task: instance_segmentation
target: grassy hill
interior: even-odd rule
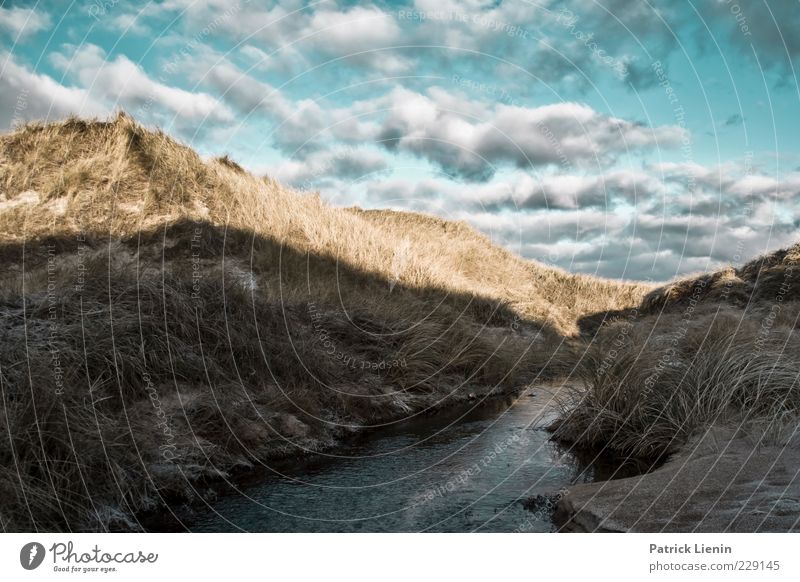
[[[122,114],[106,122],[71,119],[55,124],[29,124],[0,137],[0,371],[0,422],[7,437],[0,441],[0,526],[5,530],[76,530],[137,529],[136,514],[166,507],[165,499],[197,500],[202,482],[275,458],[326,449],[359,431],[494,394],[513,392],[538,379],[574,376],[582,381],[563,395],[563,414],[553,428],[556,438],[582,446],[649,458],[677,451],[700,429],[718,423],[754,423],[777,430],[797,420],[799,363],[797,271],[800,247],[777,252],[742,266],[653,287],[576,275],[519,258],[466,225],[419,214],[331,207],[315,195],[295,193],[270,179],[252,176],[227,157],[205,161],[190,149]]]
[[[196,498],[196,483],[275,457],[325,449],[355,431],[493,393],[514,391],[538,378],[562,375],[573,367],[579,318],[599,311],[622,310],[636,305],[651,288],[575,275],[526,261],[497,246],[466,225],[415,214],[330,207],[317,196],[295,193],[270,179],[252,176],[227,157],[204,162],[195,152],[121,114],[106,122],[71,119],[55,124],[30,124],[0,138],[0,256],[5,266],[0,281],[0,416],[8,436],[0,445],[0,519],[4,530],[136,528],[136,513],[162,507],[166,497]]]
[[[800,396],[800,244],[758,258],[743,265],[672,282],[648,292],[638,307],[583,318],[582,329],[589,321],[595,333],[585,345],[576,373],[583,378],[583,387],[569,394],[563,416],[556,425],[556,437],[573,443],[635,456],[661,456],[678,451],[694,434],[717,424],[739,427],[753,426],[757,431],[775,434],[796,427]]]

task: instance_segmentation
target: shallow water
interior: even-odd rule
[[[546,389],[535,389],[514,399],[495,399],[455,412],[408,421],[371,433],[335,455],[320,455],[291,465],[281,464],[258,476],[256,483],[231,488],[207,506],[184,518],[182,528],[198,531],[318,532],[517,531],[551,532],[554,528],[546,508],[527,510],[521,502],[536,495],[553,494],[577,481],[592,480],[598,469],[581,464],[575,457],[550,441],[544,427],[553,419],[552,396]]]

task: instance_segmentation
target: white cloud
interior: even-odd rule
[[[685,185],[700,194],[731,194],[737,199],[746,200],[762,200],[772,198],[779,200],[787,200],[800,198],[800,173],[794,171],[779,178],[756,171],[749,161],[740,163],[729,162],[721,165],[707,167],[694,163],[662,163],[651,166],[652,170],[660,173],[664,180]]]
[[[371,68],[387,74],[397,74],[410,69],[412,63],[394,52],[380,50],[398,43],[401,39],[401,31],[393,14],[372,6],[356,6],[348,8],[334,8],[325,3],[311,7],[300,2],[283,2],[267,8],[254,2],[234,4],[215,0],[203,3],[186,0],[174,0],[160,5],[160,12],[172,11],[181,13],[189,31],[203,31],[213,22],[214,35],[222,35],[250,45],[242,52],[261,61],[266,54],[274,52],[277,57],[264,61],[264,69],[294,67],[296,73],[312,64],[331,59],[341,59],[344,64]]]
[[[54,54],[51,61],[70,77],[76,79],[91,95],[95,99],[103,101],[112,108],[120,106],[131,110],[134,114],[147,115],[161,107],[183,121],[200,122],[228,122],[234,119],[233,113],[222,103],[207,93],[197,93],[174,87],[149,77],[142,68],[122,54],[112,60],[108,60],[104,51],[95,45],[87,44],[76,49],[71,59],[62,54]]]
[[[532,108],[499,104],[486,104],[480,116],[474,117],[474,102],[468,109],[468,114],[452,109],[452,99],[443,103],[441,91],[430,90],[426,96],[401,87],[393,91],[388,100],[390,111],[377,136],[388,148],[410,152],[438,164],[447,173],[474,180],[486,180],[494,174],[498,165],[509,163],[524,169],[551,164],[587,166],[612,163],[619,155],[643,149],[677,146],[684,137],[685,130],[676,126],[647,127],[602,114],[585,105],[567,102]]]
[[[286,160],[268,173],[288,185],[305,190],[322,188],[326,185],[340,187],[339,180],[346,183],[355,181],[365,178],[375,179],[375,173],[385,170],[387,166],[384,156],[373,150],[365,149],[343,148],[343,149],[315,151],[302,160]]]
[[[290,116],[296,109],[296,105],[284,97],[280,91],[268,84],[257,80],[243,72],[227,60],[213,57],[205,60],[201,59],[186,64],[192,68],[191,77],[195,80],[209,84],[241,113],[248,114],[260,110],[278,119]]]
[[[6,8],[0,5],[0,30],[4,31],[11,35],[14,39],[22,39],[39,31],[44,30],[49,27],[51,21],[48,15],[37,11],[31,8],[14,7]]]
[[[729,263],[740,263],[775,248],[788,246],[796,240],[796,217],[800,212],[800,174],[793,173],[775,179],[754,168],[745,173],[733,163],[722,166],[710,166],[671,164],[646,167],[640,170],[612,170],[600,175],[553,173],[536,176],[520,171],[499,175],[490,182],[465,186],[444,178],[394,178],[367,183],[365,205],[430,212],[450,219],[465,220],[501,244],[529,258],[543,260],[568,269],[611,277],[664,280],[694,271],[713,269]],[[698,182],[694,194],[687,194],[675,175],[688,171],[710,179]],[[344,184],[333,184],[334,199],[349,198]],[[546,193],[548,205],[542,203]]]
[[[327,146],[331,140],[353,143],[374,142],[393,152],[408,153],[431,162],[448,175],[477,182],[488,180],[501,168],[510,166],[526,170],[547,166],[560,166],[570,169],[585,169],[595,165],[610,165],[622,156],[648,149],[678,145],[685,135],[685,130],[676,126],[645,127],[625,120],[602,114],[585,105],[570,102],[534,107],[511,106],[469,99],[439,87],[431,87],[424,94],[400,87],[372,99],[354,101],[346,106],[332,107],[322,101],[292,100],[275,88],[244,73],[223,58],[213,62],[195,61],[195,80],[204,79],[240,111],[248,114],[257,110],[277,122],[272,134],[275,144],[292,156],[298,156],[298,148],[310,150]],[[617,187],[631,187],[620,183]]]
[[[661,182],[644,172],[628,170],[615,170],[605,174],[595,175],[582,175],[560,174],[547,175],[540,179],[529,178],[518,185],[515,189],[515,206],[522,208],[550,208],[571,209],[593,207],[611,209],[621,202],[635,204],[640,200],[651,200],[658,199],[666,193],[666,188]]]
[[[306,58],[303,54],[297,47],[287,45],[282,47],[277,51],[269,53],[256,46],[249,44],[244,44],[239,51],[246,61],[252,63],[252,68],[261,71],[280,74],[288,78],[294,75],[296,71],[306,70],[311,66]]]
[[[106,61],[104,52],[96,46],[88,44],[77,50],[72,60],[61,54],[51,55],[52,62],[63,70],[75,84],[67,86],[47,75],[33,72],[6,53],[1,55],[5,63],[3,73],[0,77],[0,125],[6,129],[16,122],[34,119],[58,119],[70,114],[90,117],[104,115],[121,106],[144,121],[169,122],[174,116],[179,122],[195,124],[202,121],[219,123],[233,121],[233,114],[224,104],[208,94],[191,92],[151,79],[140,67],[122,55],[111,61]],[[163,112],[170,113],[166,119]]]
[[[143,19],[136,14],[132,13],[123,13],[110,18],[110,27],[116,31],[131,35],[132,34],[143,36],[150,33],[149,28],[143,24]]]
[[[7,128],[18,122],[37,119],[57,119],[72,113],[88,116],[96,115],[104,112],[104,108],[91,97],[85,89],[63,86],[49,76],[35,73],[17,63],[11,55],[0,53],[0,57],[4,62],[3,73],[0,77],[0,127]]]
[[[374,7],[357,6],[345,11],[322,9],[314,12],[302,34],[302,43],[310,42],[313,48],[328,58],[344,58],[347,63],[365,65],[389,75],[402,73],[411,69],[411,62],[391,50],[381,50],[401,43],[401,31],[393,15]]]
[[[325,9],[319,10],[313,13],[304,32],[305,35],[319,37],[314,40],[327,54],[342,56],[384,47],[400,40],[400,29],[392,16],[374,7],[365,7],[357,6],[345,11]]]

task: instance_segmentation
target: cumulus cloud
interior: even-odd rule
[[[267,137],[271,139],[274,145],[293,158],[300,158],[320,148],[321,144],[315,141],[333,122],[330,112],[313,99],[293,99],[277,88],[246,73],[225,58],[214,54],[210,54],[205,58],[194,59],[186,64],[190,71],[190,78],[213,89],[221,99],[247,118],[254,115],[268,117],[274,124]]]
[[[685,2],[674,0],[634,3],[624,0],[608,0],[601,5],[580,0],[565,0],[553,4],[552,9],[574,15],[576,28],[587,34],[593,34],[593,41],[618,58],[626,61],[627,75],[625,80],[640,90],[654,86],[659,81],[649,68],[650,63],[656,60],[664,61],[667,68],[670,54],[680,50],[679,39],[686,47],[685,36],[692,34],[697,41],[715,52],[723,42],[729,42],[745,58],[752,61],[755,57],[762,68],[783,73],[783,80],[796,79],[794,62],[800,55],[800,38],[795,32],[800,26],[800,12],[795,3],[781,0],[714,0],[694,3],[691,9],[687,9]],[[600,69],[593,67],[591,77]],[[586,64],[585,60],[575,61],[580,64]]]
[[[8,34],[15,40],[25,40],[25,38],[49,27],[51,20],[49,15],[39,12],[32,8],[14,7],[8,7],[0,6],[0,30]]]
[[[244,114],[261,113],[276,121],[272,136],[276,145],[294,156],[301,147],[311,151],[319,146],[318,140],[328,137],[343,141],[374,141],[391,151],[409,153],[434,163],[451,176],[476,181],[487,181],[502,165],[530,168],[552,164],[573,165],[611,164],[622,154],[653,148],[675,146],[685,138],[685,130],[676,126],[649,127],[600,113],[586,105],[569,102],[537,107],[525,107],[470,99],[440,87],[431,87],[423,94],[400,86],[374,99],[357,101],[342,107],[330,107],[313,100],[293,100],[274,87],[244,72],[226,59],[214,57],[194,62],[193,79],[207,84],[228,103]]]
[[[251,76],[246,74],[225,59],[213,60],[216,62],[200,61],[194,64],[192,78],[197,81],[203,81],[212,87],[230,104],[239,112],[247,115],[259,111],[264,112],[279,118],[289,117],[295,109],[293,103],[284,97],[280,91],[268,84],[257,80]]]
[[[395,52],[381,50],[399,43],[401,30],[392,14],[375,6],[333,7],[326,3],[310,6],[301,2],[281,2],[269,7],[259,3],[199,2],[188,0],[172,0],[161,4],[155,14],[181,14],[188,33],[205,30],[213,23],[214,35],[224,35],[238,42],[247,42],[246,52],[252,57],[257,49],[262,57],[273,52],[277,58],[264,60],[267,66],[284,67],[291,63],[297,69],[331,60],[339,60],[340,65],[370,68],[388,74],[396,74],[409,70],[411,63]]]
[[[69,114],[95,115],[103,112],[104,108],[90,96],[86,90],[80,88],[63,86],[49,76],[35,73],[16,61],[11,55],[0,53],[0,58],[4,63],[3,73],[0,77],[0,127],[6,129],[17,123],[37,119],[57,119]]]
[[[776,0],[713,1],[698,3],[694,10],[687,10],[684,2],[668,0],[652,3],[632,3],[627,0],[608,0],[601,5],[580,0],[555,0],[534,4],[505,1],[474,1],[464,2],[421,0],[394,9],[382,3],[363,4],[335,8],[326,3],[308,5],[298,1],[281,2],[268,6],[252,2],[233,4],[221,1],[167,0],[143,11],[143,17],[161,17],[166,21],[178,14],[188,36],[212,29],[215,36],[224,36],[255,49],[277,57],[264,60],[264,66],[300,73],[333,58],[338,66],[373,70],[390,75],[405,73],[432,60],[451,65],[457,60],[483,55],[472,64],[483,72],[500,74],[505,68],[491,56],[502,56],[504,61],[522,66],[505,70],[518,76],[522,70],[529,71],[530,80],[590,91],[599,78],[616,79],[639,90],[652,87],[660,81],[649,66],[655,60],[663,61],[667,72],[671,53],[679,51],[682,34],[692,29],[699,41],[709,43],[708,25],[713,35],[725,37],[752,57],[751,42],[765,67],[792,73],[790,60],[800,54],[800,39],[793,32],[800,24],[800,13],[789,3]],[[385,50],[401,44],[404,48]]]
[[[113,107],[121,106],[141,115],[149,115],[152,111],[162,108],[182,120],[194,122],[231,122],[234,114],[220,101],[206,93],[197,93],[174,87],[153,79],[138,65],[122,54],[108,61],[105,51],[96,45],[87,44],[75,49],[74,55],[69,58],[63,54],[55,54],[51,59],[55,66],[63,70],[67,76],[75,80],[89,92],[94,99],[101,100]]]
[[[651,200],[657,199],[666,193],[666,189],[662,183],[646,173],[628,170],[617,170],[606,174],[594,175],[579,175],[561,174],[549,175],[537,180],[527,176],[516,187],[514,204],[518,208],[554,208],[559,209],[592,208],[614,208],[619,203],[637,204],[640,199]]]
[[[89,43],[76,51],[71,59],[59,53],[51,54],[51,60],[74,84],[66,85],[47,75],[32,71],[9,54],[0,55],[4,61],[4,71],[0,78],[0,125],[6,129],[14,123],[32,119],[51,120],[74,114],[89,117],[108,114],[117,108],[124,108],[144,121],[150,120],[165,124],[173,120],[196,127],[200,123],[221,123],[233,120],[233,114],[228,107],[209,94],[193,92],[171,86],[151,78],[137,65],[122,55],[108,61],[103,50]]]
[[[300,157],[323,146],[331,140],[349,143],[373,142],[392,152],[410,154],[430,162],[452,177],[477,182],[488,181],[500,168],[508,166],[527,169],[551,165],[588,167],[613,164],[620,156],[656,148],[672,148],[686,139],[686,129],[672,125],[650,127],[601,113],[584,104],[569,102],[533,107],[471,99],[459,92],[434,85],[422,93],[400,86],[374,98],[359,100],[338,107],[310,99],[292,99],[283,91],[243,71],[224,57],[212,55],[189,62],[193,80],[213,89],[224,101],[246,116],[255,113],[269,117],[274,123],[270,136],[276,146],[293,157]]]
[[[366,149],[344,148],[338,150],[318,151],[313,153],[301,160],[291,160],[285,161],[269,172],[284,183],[299,189],[306,190],[319,189],[328,186],[340,187],[339,181],[352,182],[365,178],[376,179],[375,174],[386,170],[388,166],[384,157],[378,152]]]
[[[398,74],[410,69],[410,63],[405,59],[384,49],[400,42],[401,32],[395,17],[375,7],[356,6],[348,10],[333,10],[325,8],[313,12],[306,27],[301,32],[303,41],[310,40],[316,49],[329,58],[345,58],[354,62],[365,63],[387,74]]]
[[[556,25],[559,10],[543,5],[533,5],[515,2],[440,2],[416,1],[412,4],[394,8],[378,3],[334,8],[326,3],[308,5],[300,2],[284,2],[271,6],[252,3],[237,5],[235,17],[225,17],[231,10],[229,3],[213,1],[200,3],[187,0],[173,0],[159,5],[158,13],[183,14],[188,34],[203,30],[212,22],[216,33],[249,45],[247,52],[252,56],[255,49],[277,58],[262,59],[265,67],[301,74],[309,68],[333,60],[336,67],[347,67],[392,75],[403,74],[432,59],[447,64],[476,52],[485,55],[504,55],[508,60],[530,66],[531,77],[550,83],[590,86],[589,76],[604,72],[613,75],[618,68],[631,58],[621,49],[618,58],[612,54],[621,35],[609,35],[609,55],[604,58],[614,62],[613,68],[569,33],[564,26]],[[498,61],[484,59],[475,63],[497,74]],[[626,48],[640,48],[638,39],[628,38]],[[434,51],[428,47],[442,47]]]
[[[453,103],[441,103],[436,90],[424,95],[398,87],[390,97],[390,111],[376,137],[387,149],[404,151],[426,158],[454,176],[479,181],[490,179],[500,164],[511,164],[522,169],[551,164],[576,165],[610,164],[621,154],[637,150],[678,145],[685,137],[685,130],[676,126],[647,127],[625,120],[601,114],[586,105],[568,102],[530,108],[499,103],[487,105],[479,117],[449,108]]]
[[[122,13],[108,19],[109,28],[117,32],[126,34],[143,36],[148,34],[150,30],[147,26],[143,24],[143,19],[139,18],[137,14],[133,13]]]
[[[290,0],[275,3],[163,0],[134,13],[122,9],[110,13],[102,26],[144,35],[170,25],[170,34],[155,41],[158,48],[182,47],[168,67],[146,68],[117,52],[112,55],[91,44],[48,55],[64,79],[32,70],[18,54],[8,56],[0,84],[0,124],[28,118],[103,114],[121,105],[145,121],[180,129],[211,126],[203,145],[206,153],[223,141],[284,182],[305,189],[318,189],[335,203],[419,210],[467,221],[523,255],[580,271],[612,276],[660,279],[747,258],[793,240],[800,216],[800,172],[773,174],[740,160],[714,166],[688,162],[664,149],[686,144],[689,127],[699,138],[709,127],[688,114],[679,125],[637,122],[631,116],[650,117],[629,100],[615,101],[619,81],[640,90],[658,83],[651,61],[675,66],[679,58],[715,58],[683,40],[711,38],[697,14],[674,0],[640,3],[608,0],[601,5],[577,0],[547,0],[537,3],[490,0],[415,0],[395,9],[388,3],[312,3]],[[755,53],[763,66],[793,80],[790,59],[798,56],[799,11],[773,0],[718,1],[695,4],[724,53]],[[0,34],[23,39],[49,25],[47,17],[28,9],[1,7]],[[721,116],[715,126],[731,136],[738,125],[764,123],[756,98],[742,91],[739,113]],[[770,144],[754,131],[752,148],[766,157]],[[641,94],[643,108],[664,94],[658,90]],[[692,88],[677,84],[688,110],[692,103]],[[599,97],[610,97],[615,109],[601,109]],[[670,56],[679,48],[677,34],[689,54]],[[788,109],[778,94],[773,111]],[[722,112],[736,111],[736,103],[722,104]],[[793,143],[780,135],[783,150]],[[720,89],[704,78],[710,92]]]
[[[302,71],[310,68],[310,64],[302,52],[296,47],[287,45],[275,50],[268,52],[256,46],[249,44],[244,44],[238,52],[243,56],[245,61],[251,64],[250,68],[260,72],[277,73],[289,79],[297,71]]]
[[[658,164],[638,170],[611,170],[599,175],[554,173],[537,176],[518,171],[486,183],[465,187],[443,177],[418,179],[392,178],[366,184],[366,206],[424,211],[467,222],[489,235],[494,241],[531,258],[574,270],[606,276],[662,281],[686,273],[744,261],[775,248],[793,243],[797,233],[796,217],[800,211],[800,174],[794,173],[772,178],[756,168],[746,171],[733,164],[705,167],[695,164]],[[690,196],[677,178],[689,172],[699,177],[696,189]],[[337,197],[347,187],[336,186]]]
[[[471,184],[467,187],[446,178],[425,178],[413,182],[397,179],[369,185],[368,194],[373,202],[390,200],[415,199],[432,199],[446,200],[448,205],[455,208],[469,208],[495,212],[531,210],[567,210],[588,209],[613,210],[622,204],[637,205],[642,200],[652,200],[666,195],[668,189],[665,184],[646,172],[627,170],[613,170],[604,174],[594,175],[559,173],[536,175],[517,171],[486,183]]]
[[[607,0],[601,4],[584,2],[580,0],[566,0],[553,6],[561,14],[568,13],[573,19],[559,18],[563,26],[569,23],[569,32],[574,37],[579,30],[584,35],[593,35],[589,45],[600,47],[607,53],[614,56],[616,61],[623,61],[625,73],[623,80],[639,90],[647,89],[657,84],[658,80],[650,68],[650,63],[657,60],[666,60],[670,53],[680,48],[676,32],[691,14],[683,2],[670,0],[652,3],[621,0]],[[590,73],[596,73],[597,66]],[[584,52],[588,48],[584,42]]]
[[[659,173],[664,181],[679,184],[688,184],[699,196],[706,195],[725,194],[732,200],[741,202],[775,200],[795,200],[800,198],[800,173],[794,172],[786,174],[779,178],[759,172],[745,163],[743,167],[731,162],[716,166],[705,166],[695,163],[685,163],[665,162],[651,166],[652,170]]]

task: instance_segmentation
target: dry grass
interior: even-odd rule
[[[797,297],[800,292],[800,244],[796,244],[790,248],[780,250],[757,258],[738,268],[732,266],[713,273],[699,275],[685,278],[655,289],[644,298],[641,307],[643,311],[651,313],[676,310],[686,305],[693,298],[702,302],[728,305],[743,308],[765,302],[774,302],[779,296]]]
[[[575,320],[582,315],[636,305],[651,287],[575,275],[524,260],[495,245],[468,226],[417,214],[386,211],[374,212],[330,207],[316,195],[300,195],[267,178],[255,178],[225,156],[205,163],[191,149],[181,146],[160,132],[149,132],[122,113],[110,122],[89,122],[73,118],[58,124],[30,125],[0,139],[0,187],[9,206],[0,215],[0,233],[7,240],[28,240],[83,231],[116,238],[134,235],[143,229],[183,219],[228,226],[268,238],[295,251],[330,258],[348,266],[417,290],[437,289],[443,292],[469,294],[503,302],[521,316],[551,325],[557,332],[569,335],[576,331]],[[336,292],[323,278],[314,292],[327,293]],[[25,195],[28,203],[12,204]]]
[[[610,450],[618,454],[656,457],[679,450],[695,432],[716,423],[756,424],[777,430],[797,423],[800,406],[800,345],[798,289],[796,279],[800,247],[796,246],[755,260],[745,265],[671,283],[650,293],[636,310],[628,310],[623,317],[601,327],[587,343],[578,371],[583,385],[568,395],[561,418],[554,427],[556,437],[583,446]]]
[[[575,275],[521,259],[465,225],[418,214],[330,207],[316,195],[299,195],[270,179],[251,176],[228,156],[207,161],[162,133],[146,130],[122,113],[108,122],[73,119],[49,125],[31,124],[0,138],[0,257],[6,267],[0,279],[0,421],[7,435],[0,446],[0,525],[4,530],[135,529],[139,511],[164,508],[166,498],[195,498],[197,483],[279,456],[325,449],[354,431],[465,400],[469,394],[516,390],[538,377],[578,372],[584,384],[566,397],[556,437],[626,455],[658,456],[678,449],[694,431],[717,421],[779,425],[796,419],[798,362],[797,245],[736,268],[689,278],[658,288]]]
[[[414,242],[425,249],[424,256],[437,260],[437,272],[453,275],[454,267],[468,289],[482,289],[491,297],[500,298],[519,313],[537,321],[549,321],[561,334],[572,335],[578,333],[577,321],[582,317],[600,312],[618,310],[637,305],[653,287],[642,283],[628,283],[585,275],[568,273],[560,269],[525,260],[502,247],[492,244],[488,238],[464,223],[449,221],[426,215],[383,210],[373,211],[349,209],[355,214],[366,218],[384,233],[400,239],[413,237]]]
[[[498,247],[468,227],[420,215],[328,207],[317,195],[299,195],[270,180],[252,176],[227,157],[206,161],[162,133],[146,130],[123,114],[107,122],[72,119],[49,125],[31,124],[0,138],[0,255],[6,267],[0,282],[0,376],[2,424],[7,435],[0,446],[0,525],[7,530],[44,530],[134,528],[137,512],[164,507],[165,497],[193,497],[196,482],[274,457],[323,449],[355,430],[464,400],[468,394],[515,390],[535,378],[568,371],[579,318],[599,311],[631,308],[650,288],[572,275],[523,260]]]

